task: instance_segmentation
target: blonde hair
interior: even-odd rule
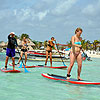
[[[75,30],[75,34],[80,31],[82,32],[83,31],[80,27]]]

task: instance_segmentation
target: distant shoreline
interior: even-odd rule
[[[90,54],[92,55],[88,55],[89,57],[94,58],[100,58],[100,55],[96,55]]]
[[[89,51],[85,51],[85,52],[89,57],[94,58],[100,58],[100,51],[95,51],[91,50],[93,51],[87,50]]]

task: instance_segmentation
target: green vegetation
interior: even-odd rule
[[[29,38],[29,35],[25,33],[22,33],[21,36],[19,36],[15,35],[15,38],[18,39],[22,40],[23,38],[24,37]]]
[[[97,48],[98,47],[99,47],[100,49],[100,45],[99,46],[97,45],[100,44],[100,43],[100,40],[95,40],[91,42],[92,41],[86,40],[85,39],[81,41],[82,47],[84,50],[96,50]],[[24,36],[25,37],[28,38],[36,45],[32,48],[35,49],[40,49],[42,47],[46,48],[47,46],[47,40],[44,41],[44,42],[33,40],[29,37],[28,33],[22,33],[21,36],[17,36],[16,34],[15,38],[18,39],[22,40]],[[66,46],[60,45],[58,45],[58,48],[61,50],[65,49],[66,47]],[[69,48],[71,48],[71,41],[68,42],[68,40],[65,45],[69,45],[67,47]],[[0,41],[0,42],[4,42],[2,41]],[[56,43],[58,44],[60,43]],[[53,47],[53,49],[54,49],[54,48]]]
[[[29,38],[29,36],[30,35],[26,34],[23,33],[20,38],[22,41],[23,37]]]

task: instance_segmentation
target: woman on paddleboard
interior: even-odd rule
[[[13,70],[15,70],[15,57],[14,59],[15,53],[15,46],[18,50],[17,45],[18,47],[17,40],[15,38],[15,34],[16,33],[12,32],[8,35],[8,43],[6,53],[5,68],[5,71],[7,69],[7,65],[9,57],[11,57],[12,58]]]
[[[82,47],[81,43],[82,37],[80,37],[82,33],[82,29],[81,28],[77,28],[75,31],[75,35],[73,36],[72,36],[71,40],[72,46],[70,52],[70,66],[68,67],[67,76],[68,81],[69,80],[71,75],[70,74],[70,73],[76,59],[78,66],[78,71],[77,69],[78,73],[77,79],[80,80],[81,80],[80,76],[82,65],[82,56],[81,52],[80,52]]]
[[[54,43],[52,42],[55,41],[56,41],[54,37],[51,37],[51,40],[48,41],[46,51],[46,56],[45,67],[47,64],[49,54],[50,56],[50,63],[52,68],[52,49],[54,46],[55,51],[56,49],[58,53],[59,52],[56,48]]]
[[[22,59],[23,53],[25,54],[25,65],[26,67],[27,55],[27,51],[28,51],[27,47],[28,47],[27,43],[31,42],[25,38],[27,37],[23,37],[22,45],[21,54],[17,64],[19,64],[21,59]]]

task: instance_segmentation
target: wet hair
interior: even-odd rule
[[[53,37],[51,37],[51,39],[56,39]]]
[[[83,31],[80,27],[75,30],[75,34],[80,31],[82,32]]]

